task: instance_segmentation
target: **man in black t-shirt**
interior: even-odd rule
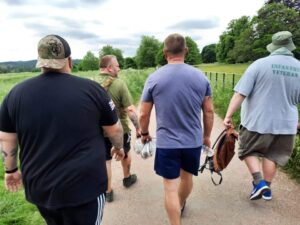
[[[38,47],[39,56],[37,66],[42,69],[42,74],[36,77],[27,80],[15,86],[4,99],[0,109],[0,135],[1,151],[4,157],[5,175],[5,187],[10,191],[18,191],[23,183],[25,190],[26,199],[37,206],[41,214],[48,224],[76,224],[81,225],[100,224],[102,219],[105,194],[107,187],[107,174],[105,160],[105,150],[103,138],[103,131],[109,137],[114,146],[112,153],[118,161],[124,157],[123,144],[123,131],[116,114],[114,104],[103,88],[96,82],[70,75],[72,64],[70,47],[64,39],[56,35],[49,35],[40,40]],[[20,164],[22,176],[17,167],[18,144],[20,148]]]

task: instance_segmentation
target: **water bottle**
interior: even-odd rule
[[[214,150],[209,147],[205,145],[203,145],[203,147],[202,145],[203,151],[208,157],[212,157],[214,154]]]

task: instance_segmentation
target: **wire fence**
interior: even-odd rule
[[[224,90],[225,88],[229,88],[233,89],[236,84],[240,78],[241,76],[241,75],[233,73],[218,72],[214,72],[206,71],[204,72],[206,76],[210,81],[212,86],[217,87],[217,88],[220,87]]]

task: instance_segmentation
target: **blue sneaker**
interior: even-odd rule
[[[263,199],[268,201],[272,199],[272,193],[271,189],[267,191],[265,191],[262,195],[262,197]]]
[[[250,200],[256,200],[262,198],[262,194],[265,193],[265,192],[270,190],[270,189],[264,180],[261,180],[256,186],[253,182],[253,191],[252,191],[250,196]]]

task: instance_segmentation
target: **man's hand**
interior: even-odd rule
[[[223,121],[224,126],[227,128],[229,128],[233,126],[232,117],[225,117]]]
[[[21,175],[19,171],[16,171],[16,172],[9,174],[5,174],[5,179],[4,177],[5,183],[5,187],[8,191],[15,192],[19,191],[22,187],[22,179]]]
[[[149,134],[145,136],[143,135],[141,136],[141,140],[142,144],[145,144],[153,139],[152,138],[150,135],[151,134]]]
[[[210,138],[206,137],[204,137],[203,140],[203,145],[205,145],[210,148],[211,148],[211,142]]]
[[[123,148],[119,149],[118,149],[114,147],[113,148],[111,151],[111,156],[117,160],[115,161],[119,161],[123,159],[124,159],[125,155],[124,149]]]

